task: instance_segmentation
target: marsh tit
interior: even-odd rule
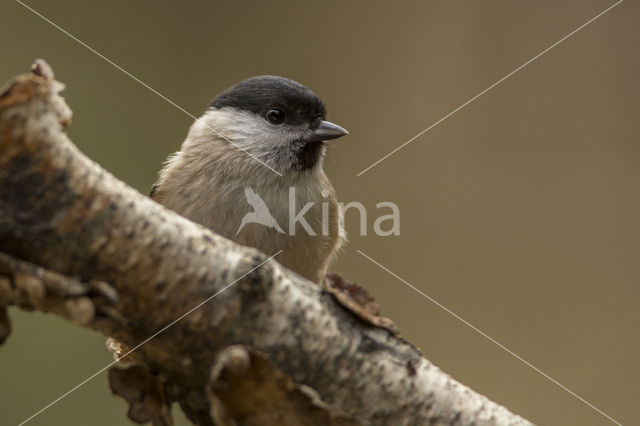
[[[180,214],[242,245],[254,247],[270,256],[282,250],[276,259],[284,266],[317,283],[321,282],[332,259],[344,241],[344,234],[341,230],[341,213],[334,190],[323,169],[327,141],[348,134],[345,129],[326,120],[325,106],[310,89],[290,79],[274,76],[258,76],[242,81],[216,96],[202,116],[191,127],[179,151],[168,158],[151,193],[153,199]]]

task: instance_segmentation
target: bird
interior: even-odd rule
[[[280,264],[313,282],[321,284],[329,266],[347,239],[342,227],[342,212],[334,189],[324,170],[327,142],[349,134],[343,127],[326,120],[327,112],[323,103],[314,92],[302,84],[287,78],[273,75],[262,75],[243,80],[215,96],[203,113],[191,126],[178,152],[170,155],[160,171],[150,195],[153,200],[224,237],[242,245],[256,248],[267,255],[276,255]]]

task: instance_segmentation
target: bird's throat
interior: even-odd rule
[[[293,143],[294,167],[295,171],[304,171],[312,169],[319,163],[323,156],[325,148],[324,147],[324,142],[320,141],[301,141]]]

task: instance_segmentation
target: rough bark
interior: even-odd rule
[[[171,424],[168,404],[176,400],[194,424],[207,425],[331,424],[340,425],[530,425],[527,421],[449,377],[422,356],[416,348],[397,335],[391,323],[370,310],[371,300],[360,301],[357,287],[340,285],[324,289],[281,267],[258,251],[237,245],[177,215],[130,188],[83,155],[67,137],[62,128],[70,123],[71,112],[59,94],[63,88],[43,61],[37,61],[31,73],[17,77],[0,93],[0,342],[8,336],[10,327],[5,307],[10,305],[57,314],[111,337],[111,350],[121,356],[211,296],[218,294],[129,354],[129,368],[109,372],[113,391],[131,402],[130,416],[134,421]]]

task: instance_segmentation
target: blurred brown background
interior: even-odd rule
[[[374,203],[389,200],[401,208],[401,237],[359,237],[356,216],[346,218],[350,242],[334,268],[370,289],[407,338],[419,346],[430,360],[464,383],[541,425],[605,425],[611,422],[355,252],[358,248],[622,423],[640,424],[636,405],[640,395],[639,283],[640,275],[640,174],[639,5],[628,0],[359,178],[357,173],[612,4],[608,1],[373,2],[369,1],[332,2],[64,1],[29,0],[32,7],[197,116],[213,95],[243,78],[264,73],[284,75],[311,87],[328,105],[330,119],[346,127],[352,134],[333,143],[326,166],[342,201],[361,201],[370,209],[369,232],[377,214]],[[179,147],[191,119],[20,5],[9,0],[0,6],[0,81],[25,71],[36,57],[44,57],[67,86],[65,96],[76,114],[69,135],[86,154],[122,179],[146,194],[164,158]],[[0,350],[0,424],[16,424],[109,362],[103,337],[51,317],[12,310],[14,334]],[[104,373],[28,423],[34,425],[127,425],[124,402],[110,395]]]

